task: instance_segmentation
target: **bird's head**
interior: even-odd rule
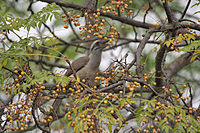
[[[91,44],[90,49],[90,53],[94,52],[101,51],[106,47],[106,42],[107,44],[108,40],[102,39],[100,40],[96,40]]]

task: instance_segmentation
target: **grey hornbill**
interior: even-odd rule
[[[89,87],[93,87],[97,84],[94,81],[97,73],[99,72],[99,66],[101,62],[101,57],[102,51],[106,46],[106,42],[107,44],[108,40],[101,39],[103,40],[97,40],[92,43],[90,47],[89,56],[87,56],[81,57],[72,62],[71,67],[73,68],[68,68],[65,74],[65,75],[69,77],[69,76],[73,74],[73,70],[77,74],[80,79],[81,80],[85,79],[85,84],[89,86]],[[56,99],[53,104],[53,106],[56,112],[57,112],[60,105],[62,101],[62,99]]]
[[[101,56],[103,48],[105,48],[105,43],[109,41],[105,40],[101,39],[103,40],[97,40],[92,43],[90,47],[89,56],[87,56],[81,57],[75,60],[71,65],[74,70],[78,76],[81,80],[85,79],[86,83],[89,87],[92,87],[96,85],[96,83],[94,82],[96,75],[96,73],[99,73],[99,66],[101,62]],[[74,72],[69,68],[65,74],[67,76],[69,76]]]

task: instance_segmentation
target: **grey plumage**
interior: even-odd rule
[[[96,75],[96,73],[99,73],[99,66],[101,62],[101,57],[102,51],[105,46],[105,43],[108,41],[102,40],[97,40],[93,42],[90,48],[90,52],[89,56],[87,56],[81,57],[76,60],[72,63],[72,66],[74,70],[77,74],[78,76],[81,80],[85,79],[87,85],[91,87],[95,86],[97,84],[94,82]],[[69,76],[73,73],[71,69],[68,69],[66,73],[64,74],[67,76]]]

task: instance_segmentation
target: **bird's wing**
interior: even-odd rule
[[[85,57],[81,57],[72,62],[72,64],[71,64],[75,72],[77,72],[85,66],[89,61],[89,57],[87,56],[83,56]],[[70,76],[73,72],[70,68],[66,70],[68,71],[64,74],[67,76]]]

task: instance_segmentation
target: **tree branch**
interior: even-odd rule
[[[170,78],[176,74],[178,72],[184,67],[191,63],[192,54],[190,53],[186,53],[182,55],[177,58],[165,68],[165,72],[168,78]]]
[[[144,37],[138,46],[136,54],[136,74],[140,77],[142,77],[142,70],[141,59],[141,55],[144,48],[147,42],[150,38],[150,36],[154,33],[154,29],[149,29]]]
[[[159,92],[163,89],[160,88],[163,86],[163,68],[165,57],[166,46],[162,45],[161,46],[158,52],[157,53],[156,58],[155,73],[155,78],[156,76],[155,80],[157,89],[157,92]]]
[[[191,2],[191,0],[189,0],[183,13],[180,19],[183,19],[188,9]]]
[[[41,60],[33,58],[29,58],[28,60],[36,63],[40,63],[48,66],[53,67],[66,68],[66,69],[69,68],[68,66],[61,64],[56,63],[56,64],[52,62]]]
[[[163,3],[164,8],[169,22],[170,23],[174,22],[176,19],[174,16],[174,15],[171,10],[168,4],[168,2],[169,1],[165,0],[165,3]]]
[[[86,7],[79,5],[68,2],[67,2],[60,0],[40,0],[38,1],[46,2],[50,4],[52,3],[56,3],[57,5],[66,7],[67,8],[72,8],[76,10],[84,10]]]
[[[37,127],[41,130],[46,133],[51,133],[45,129],[42,128],[38,122],[35,114],[36,107],[36,103],[39,93],[38,91],[32,105],[32,110],[31,110],[34,121],[36,125],[36,127]]]

